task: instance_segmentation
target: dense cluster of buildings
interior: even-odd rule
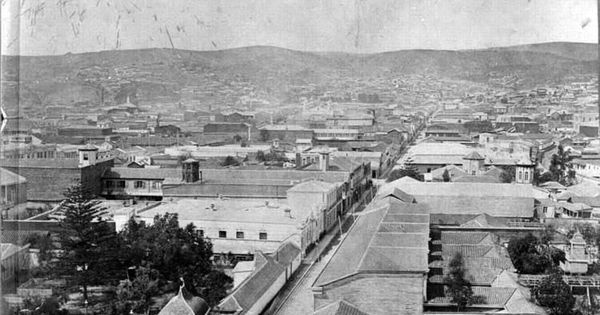
[[[242,98],[233,106],[218,104],[201,109],[193,101],[154,106],[127,97],[119,103],[90,112],[11,119],[3,134],[0,164],[0,201],[2,205],[2,283],[20,279],[20,272],[36,264],[26,240],[30,234],[48,235],[59,228],[55,214],[68,187],[79,182],[106,204],[110,222],[119,232],[131,218],[151,224],[156,216],[176,212],[181,227],[192,223],[197,234],[211,240],[215,263],[225,267],[235,282],[227,297],[211,308],[182,287],[159,314],[259,314],[267,310],[276,313],[288,300],[280,294],[308,294],[313,314],[415,314],[447,312],[454,306],[445,288],[450,259],[461,252],[474,294],[480,298],[468,310],[514,314],[544,314],[544,310],[531,301],[530,285],[520,279],[505,247],[512,236],[543,233],[545,223],[562,227],[584,222],[597,225],[600,218],[600,143],[598,139],[597,80],[524,91],[469,89],[459,82],[445,82],[419,77],[416,85],[406,78],[396,78],[383,90],[379,81],[362,82],[366,91],[348,94],[297,87],[298,106],[281,106],[275,109],[260,98]],[[565,252],[565,261],[560,266],[566,274],[585,275],[596,254],[578,232],[569,237],[553,240],[552,246]],[[570,154],[577,183],[569,186],[552,181],[537,185],[538,172],[547,171],[559,145]],[[320,268],[310,283],[295,284],[300,269]],[[199,86],[183,93],[197,96],[199,90],[223,88]],[[384,182],[393,173],[411,171],[410,175]],[[322,265],[313,264],[326,249],[331,251]],[[18,305],[18,293],[4,298]],[[327,247],[338,231],[340,243]],[[304,290],[288,290],[290,285],[304,285]],[[402,92],[406,100],[396,101]]]

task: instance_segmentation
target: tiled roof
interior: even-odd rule
[[[369,315],[369,314],[360,310],[355,306],[344,300],[341,300],[330,304],[314,312],[314,315]]]
[[[572,196],[571,199],[572,202],[577,203],[582,203],[595,208],[600,207],[600,197],[588,197]]]
[[[495,307],[504,309],[505,306],[516,290],[515,288],[499,287],[472,286],[473,296],[482,298],[482,303],[473,305],[476,307],[478,305],[484,305],[488,307],[492,306]],[[428,303],[435,304],[451,304],[451,297],[447,296],[442,297],[437,297],[429,301]]]
[[[458,232],[452,231],[442,231],[441,238],[442,244],[450,245],[473,244],[480,244],[485,243],[485,245],[489,245],[493,244],[492,234],[487,232],[466,232],[462,231]]]
[[[579,211],[592,210],[592,209],[589,205],[582,203],[576,203],[562,202],[562,201],[558,203],[559,206],[570,211]]]
[[[480,214],[468,221],[460,225],[462,227],[506,227],[508,226],[505,221],[499,218],[496,218],[487,214]]]
[[[457,253],[461,253],[463,257],[467,258],[470,257],[491,257],[489,255],[493,255],[494,258],[497,254],[493,253],[494,251],[494,245],[442,245],[442,253],[443,257],[453,257]]]
[[[490,176],[498,178],[503,172],[503,170],[497,167],[493,166],[491,166],[487,171],[483,173],[483,175]]]
[[[409,272],[426,273],[428,268],[427,262],[429,231],[428,233],[429,211],[426,205],[405,203],[395,198],[382,197],[373,202],[365,209],[314,283],[317,287],[357,273],[384,273]]]
[[[484,160],[485,158],[480,155],[477,151],[473,151],[463,157],[463,159],[470,160]]]
[[[467,174],[463,169],[455,165],[449,165],[444,167],[436,169],[431,172],[433,178],[437,180],[442,180],[444,172],[447,170],[453,182],[455,177],[463,176]]]

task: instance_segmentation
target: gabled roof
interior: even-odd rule
[[[410,195],[399,189],[395,188],[394,189],[394,190],[388,194],[383,197],[393,197],[401,201],[408,203],[413,203],[416,201],[415,200],[414,196]]]
[[[253,272],[228,296],[217,306],[218,310],[226,312],[240,312],[238,314],[244,314],[252,308],[272,287],[275,282],[286,270],[290,263],[301,254],[301,249],[295,244],[288,241],[280,246],[274,254],[266,255],[258,250],[255,255],[255,267]]]
[[[218,309],[224,311],[248,311],[257,302],[272,285],[282,272],[285,272],[285,267],[279,264],[272,258],[266,255],[261,252],[257,252],[255,256],[257,264],[253,273],[244,280],[232,294],[227,297],[219,304]]]
[[[468,160],[484,160],[485,158],[480,155],[477,151],[472,151],[472,152],[463,157],[463,159]]]
[[[0,185],[5,186],[18,184],[22,184],[27,182],[26,178],[1,167],[0,169]]]
[[[449,174],[451,179],[457,177],[463,176],[468,174],[462,169],[462,168],[455,165],[450,165],[436,169],[431,172],[433,178],[436,179],[442,180],[444,172],[447,170]]]
[[[508,225],[502,220],[498,218],[496,218],[487,214],[480,214],[468,221],[460,225],[462,227],[507,227]]]
[[[314,282],[313,286],[323,286],[349,276],[362,273],[373,274],[385,274],[402,272],[427,273],[428,269],[427,257],[428,253],[429,227],[429,210],[426,205],[407,203],[391,197],[381,197],[369,205],[361,214],[328,263]]]

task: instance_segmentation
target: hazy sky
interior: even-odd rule
[[[211,50],[256,45],[269,45],[310,51],[376,52],[416,48],[439,49],[469,49],[553,41],[598,42],[597,2],[593,0],[363,0],[348,1],[316,0],[87,0],[1,0],[2,53],[27,55],[60,54],[116,49],[172,47],[196,50]]]

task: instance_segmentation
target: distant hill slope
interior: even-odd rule
[[[591,61],[598,60],[598,44],[584,43],[558,42],[553,42],[549,43],[533,44],[496,48],[491,50],[506,51],[525,51],[543,53],[548,53],[567,58],[584,61]]]
[[[519,78],[520,88],[549,83],[561,83],[566,77],[587,74],[595,74],[598,68],[596,44],[564,43],[548,43],[478,50],[452,51],[426,50],[410,50],[371,54],[319,53],[302,52],[274,47],[260,46],[214,51],[192,51],[165,49],[121,50],[90,53],[32,57],[2,56],[2,101],[9,107],[15,107],[17,90],[20,90],[21,106],[38,106],[42,104],[106,104],[123,102],[127,94],[148,100],[179,100],[187,88],[203,95],[202,100],[232,102],[237,98],[240,87],[269,95],[274,98],[282,100],[290,96],[292,87],[312,84],[325,87],[334,82],[349,78],[390,77],[406,74],[423,74],[488,83],[493,78],[505,76],[515,76]]]

